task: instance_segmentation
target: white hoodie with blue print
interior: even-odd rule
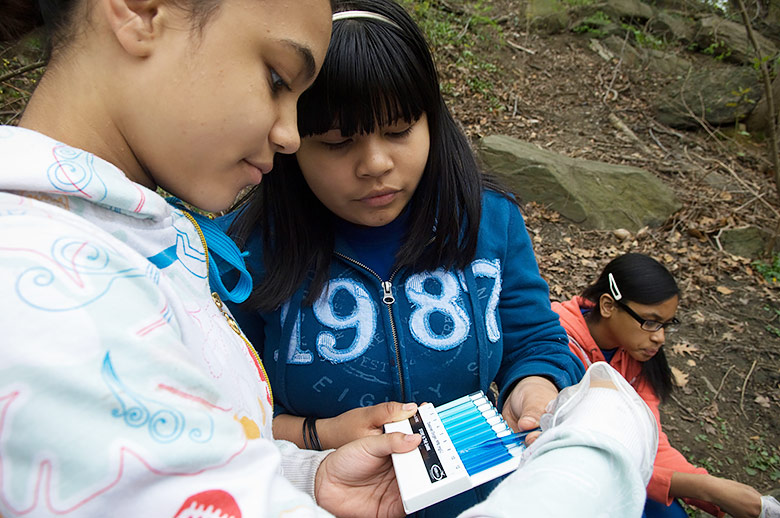
[[[0,398],[0,516],[182,516],[211,507],[205,516],[299,516],[328,515],[280,473],[296,478],[298,487],[311,492],[320,454],[301,452],[289,443],[271,441],[272,396],[262,367],[246,340],[234,331],[208,288],[206,251],[198,231],[185,214],[169,205],[160,195],[128,180],[120,170],[100,158],[26,129],[0,126]]]

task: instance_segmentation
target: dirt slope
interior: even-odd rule
[[[751,224],[775,229],[779,209],[764,144],[710,135],[707,131],[679,132],[655,123],[649,106],[664,79],[630,71],[616,62],[606,62],[587,47],[588,36],[567,32],[551,35],[528,29],[520,20],[520,1],[502,0],[481,4],[453,1],[434,3],[437,10],[449,12],[450,23],[461,23],[460,39],[433,43],[451,108],[472,138],[498,133],[510,135],[569,156],[637,166],[653,171],[683,199],[686,206],[662,228],[648,229],[622,240],[610,232],[584,231],[543,207],[528,203],[525,208],[542,273],[551,285],[552,298],[560,300],[577,294],[616,254],[631,251],[648,253],[665,263],[675,275],[684,292],[678,316],[685,324],[666,340],[667,357],[678,373],[680,387],[662,408],[662,418],[671,442],[694,462],[715,474],[753,485],[763,493],[780,487],[780,283],[766,282],[751,266],[751,260],[722,252],[717,239],[717,230]],[[610,122],[610,113],[626,124],[641,141],[641,146]],[[710,57],[686,53],[686,58],[704,65]],[[470,47],[466,57],[457,40]],[[666,49],[685,54],[685,49],[671,46]]]

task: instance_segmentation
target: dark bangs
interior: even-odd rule
[[[388,125],[401,120],[411,122],[435,110],[438,102],[438,84],[430,80],[436,77],[424,64],[429,61],[427,48],[419,48],[392,25],[380,20],[345,20],[334,23],[332,39],[322,70],[312,86],[301,96],[298,106],[298,127],[302,137],[324,133],[337,127],[344,136],[371,133],[377,126]]]

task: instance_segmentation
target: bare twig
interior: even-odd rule
[[[750,186],[732,169],[718,159],[705,159],[702,157],[698,157],[702,159],[708,160],[717,164],[728,172],[752,195],[757,199],[758,199],[771,211],[780,219],[780,213],[770,203],[763,199],[757,191]]]
[[[757,358],[753,363],[744,381],[741,392],[740,403],[740,408],[743,414],[746,418],[747,416],[744,409],[744,404],[743,406],[744,400],[745,390],[750,377],[757,363]]]
[[[672,400],[680,406],[680,408],[696,419],[700,418],[699,417],[699,416],[686,407],[672,394],[670,396]]]
[[[731,365],[724,375],[714,396],[712,400],[713,400],[714,403],[717,399],[724,385],[726,378],[730,372],[734,369],[734,365]]]
[[[610,113],[607,118],[614,127],[625,134],[628,138],[638,146],[642,152],[649,156],[655,155],[636,135],[630,128],[613,113]]]
[[[774,167],[775,179],[775,183],[780,196],[780,151],[778,151],[778,144],[776,132],[776,124],[777,116],[775,109],[770,75],[766,63],[763,58],[761,51],[754,34],[747,10],[744,4],[743,0],[736,0],[746,29],[748,38],[755,52],[764,85],[766,99],[769,117],[769,126],[768,124],[771,155],[771,159]]]
[[[664,153],[666,155],[670,154],[669,153],[669,152],[661,143],[658,139],[653,132],[652,128],[648,128],[649,133],[651,137],[658,146]]]
[[[517,50],[519,50],[525,52],[529,54],[534,55],[536,54],[536,51],[531,49],[526,48],[515,43],[510,40],[507,39],[506,41],[508,45]]]
[[[34,63],[27,65],[15,70],[0,76],[0,83],[4,82],[21,75],[36,69],[41,68],[46,65],[46,61],[39,61]]]
[[[471,22],[473,18],[469,17],[464,27],[461,31],[456,37],[456,40],[459,40],[463,38],[467,32],[469,28]]]
[[[618,61],[613,69],[612,77],[608,86],[607,87],[607,91],[603,97],[603,101],[606,101],[608,96],[611,91],[615,93],[615,101],[617,98],[617,93],[614,89],[613,86],[618,74],[619,69],[622,63],[629,34],[627,30],[623,41]]]

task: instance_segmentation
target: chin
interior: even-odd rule
[[[189,204],[203,211],[214,213],[222,212],[228,210],[234,204],[235,197],[231,197],[228,201],[227,197],[220,197],[212,195],[210,196],[206,195],[204,199],[194,198],[191,200],[185,200]]]

